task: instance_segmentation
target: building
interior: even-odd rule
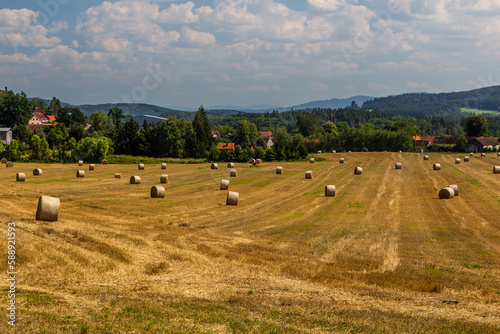
[[[466,151],[469,152],[482,152],[486,150],[492,150],[496,149],[498,151],[500,148],[500,143],[496,138],[490,137],[478,137],[469,140],[466,146]]]
[[[4,127],[0,128],[0,134],[1,140],[3,145],[8,145],[11,143],[12,139],[12,129],[10,128],[2,128]]]
[[[46,115],[45,110],[36,109],[31,115],[32,116],[28,122],[28,125],[42,125],[40,124],[46,125],[50,125],[56,122],[57,120],[57,116],[51,115]]]
[[[260,133],[259,138],[263,139],[266,144],[267,149],[268,148],[270,148],[274,145],[273,136],[271,131],[263,131],[261,132]]]
[[[234,150],[235,148],[235,143],[218,143],[217,146],[218,149],[221,150]]]

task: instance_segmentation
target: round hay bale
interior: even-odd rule
[[[435,163],[433,166],[433,170],[440,170],[441,169],[441,165],[439,163]]]
[[[151,188],[150,193],[151,198],[164,198],[165,196],[165,188],[162,186],[158,186],[156,185]]]
[[[256,160],[252,158],[252,159],[249,160],[250,165],[251,164],[255,164],[256,162]]]
[[[23,173],[19,173],[21,172],[17,173],[16,177],[16,181],[19,182],[24,182],[25,180],[25,174]]]
[[[458,196],[459,194],[458,185],[449,185],[448,187],[453,189],[454,191],[454,196]]]
[[[115,173],[115,178],[121,179],[121,173]]]
[[[316,153],[321,154],[322,154],[322,151],[319,151]]]
[[[362,173],[362,168],[358,166],[358,167],[355,168],[354,173],[356,175],[361,175]]]
[[[238,204],[239,194],[240,193],[234,192],[229,191],[227,195],[226,204],[227,205],[234,205],[236,206]]]
[[[168,184],[170,181],[170,176],[166,174],[162,174],[164,175],[161,175],[160,179],[160,183],[164,184]]]
[[[423,153],[424,151],[425,150],[421,149],[420,148],[419,153]]]
[[[83,170],[77,170],[76,175],[76,177],[85,177],[85,171]]]
[[[8,161],[6,164],[6,167],[13,167],[13,162],[12,161]]]
[[[234,169],[233,168],[230,172],[230,177],[236,177],[237,175],[237,171]]]
[[[344,158],[340,158],[339,161],[341,164],[345,162],[345,159]]]
[[[500,157],[500,152],[499,153],[498,151],[497,156]]]
[[[336,150],[332,150],[332,153],[336,153]]]
[[[223,179],[222,181],[221,179],[220,190],[228,190],[230,182],[231,181],[227,180]]]
[[[398,150],[398,153],[402,153],[402,151],[400,150]]]
[[[283,174],[283,167],[279,166],[276,168],[276,174]]]
[[[130,179],[130,184],[140,184],[141,182],[141,178],[138,176],[131,176]]]
[[[260,159],[256,159],[256,164],[261,164],[262,162],[262,160]]]
[[[36,167],[33,171],[33,175],[37,176],[41,176],[43,172],[41,169],[37,168]]]
[[[311,171],[306,171],[305,176],[306,179],[312,179],[313,177],[313,172]]]
[[[469,156],[464,156],[463,160],[465,161],[463,162],[469,162],[470,158],[469,160]]]
[[[456,158],[455,160],[455,164],[460,164],[461,163],[461,159],[460,158]]]
[[[227,165],[227,168],[235,168],[235,164],[231,162],[230,161]]]
[[[101,162],[102,165],[107,165],[108,163],[109,162],[105,159],[104,158]]]
[[[334,185],[326,185],[325,188],[325,197],[333,197],[335,196],[336,188]]]
[[[348,151],[348,153],[352,153],[352,151]]]
[[[500,174],[500,166],[494,166],[493,171],[494,174]]]
[[[95,164],[90,164],[89,166],[89,170],[95,170]]]
[[[218,169],[218,164],[216,163],[212,163],[211,165],[211,169],[214,169],[212,170]]]
[[[424,155],[424,159],[423,157],[424,160],[429,160],[429,155]]]
[[[167,168],[167,164],[165,163],[161,163],[161,169],[166,169]]]
[[[439,198],[442,199],[450,199],[454,197],[454,191],[452,188],[448,187],[444,188],[439,191]]]
[[[485,153],[481,153],[481,157],[486,157],[486,154]]]
[[[395,165],[395,169],[402,169],[402,164],[400,163],[396,163]]]
[[[474,155],[473,152],[470,152],[470,156],[473,156]]]
[[[57,221],[59,212],[60,200],[57,198],[46,196],[41,196],[39,200],[36,215],[36,220],[49,221]]]
[[[310,158],[310,163],[315,163],[315,159],[314,158]]]
[[[79,160],[78,164],[79,166],[83,166],[83,161],[81,160]]]
[[[138,163],[138,170],[144,170],[144,164],[140,163],[139,165]]]
[[[1,161],[2,164],[6,164],[7,163],[7,159],[6,158],[2,158]]]

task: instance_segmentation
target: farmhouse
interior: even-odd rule
[[[268,148],[270,148],[274,145],[272,132],[270,131],[263,131],[261,132],[260,133],[259,138],[263,139],[266,144],[267,149]]]
[[[12,137],[12,130],[11,128],[7,128],[4,127],[0,128],[0,135],[2,143],[2,144],[7,145],[8,145],[11,143]]]
[[[46,115],[45,110],[36,109],[31,115],[32,116],[28,122],[28,125],[40,125],[44,124],[51,125],[51,123],[55,123],[57,119],[57,116],[51,115]]]
[[[217,146],[218,149],[221,150],[234,150],[235,148],[235,143],[218,143]]]
[[[496,138],[490,137],[479,137],[469,140],[466,146],[466,151],[471,152],[482,152],[485,150],[495,150],[493,149],[499,150],[500,148],[500,143]]]

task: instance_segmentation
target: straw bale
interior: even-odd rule
[[[227,205],[238,205],[239,193],[235,192],[233,192],[229,191],[227,195],[226,204]]]
[[[454,191],[452,188],[448,187],[444,188],[439,191],[439,198],[442,199],[450,199],[454,197]]]
[[[164,198],[165,196],[165,187],[156,185],[151,188],[150,193],[151,198]]]
[[[221,179],[220,190],[228,190],[230,182],[231,181],[227,180],[223,179],[222,181]]]
[[[41,196],[39,199],[38,205],[36,213],[36,220],[49,221],[57,221],[59,212],[60,200],[57,198],[46,196]]]
[[[336,189],[335,185],[326,185],[325,188],[325,196],[328,197],[334,197],[335,195]]]

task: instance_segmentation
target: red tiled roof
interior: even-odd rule
[[[218,143],[217,146],[218,149],[221,150],[230,150],[228,149],[234,150],[235,148],[235,143]]]
[[[261,133],[260,131],[260,135],[259,137],[264,139],[271,138],[273,134],[272,133],[271,131],[262,131]]]
[[[47,117],[49,121],[55,122],[57,120],[57,116],[53,115],[46,115],[46,117]]]

